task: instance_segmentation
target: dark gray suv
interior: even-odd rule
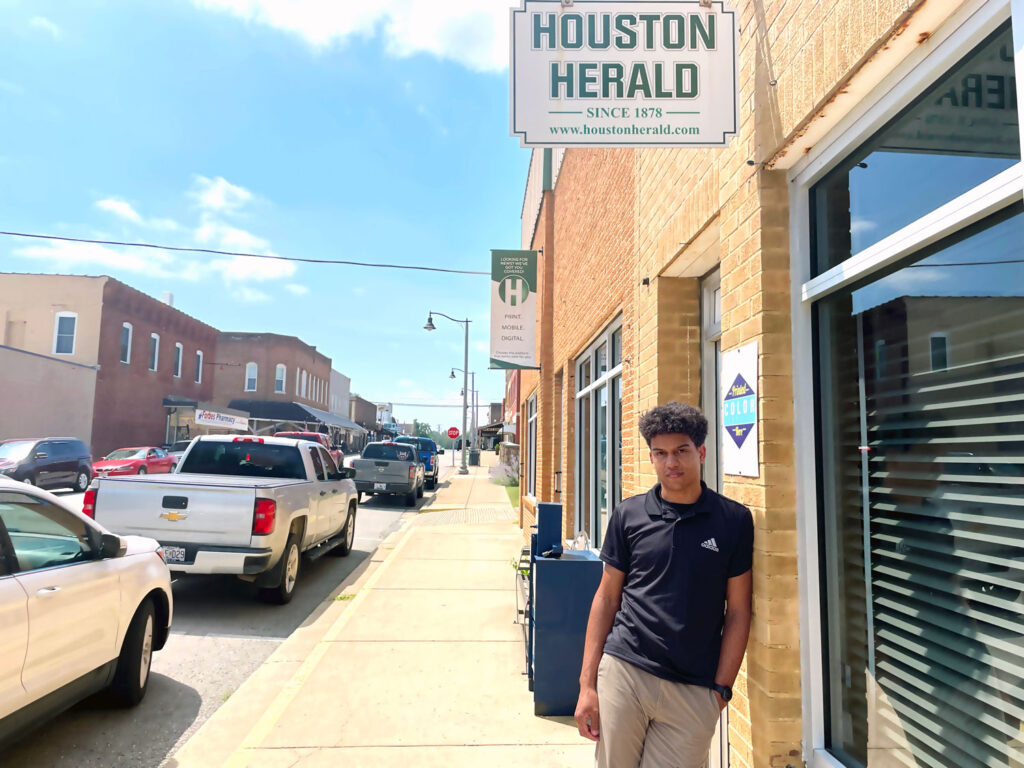
[[[76,438],[64,437],[37,439],[13,439],[0,443],[0,475],[46,489],[70,487],[82,492],[87,489],[93,475],[91,454],[84,442]]]

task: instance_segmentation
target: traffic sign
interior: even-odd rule
[[[447,430],[447,436],[452,439],[456,439],[461,435],[460,430],[456,427],[452,427]]]

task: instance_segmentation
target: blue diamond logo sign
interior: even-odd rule
[[[744,379],[741,374],[737,376],[727,391],[723,400],[723,421],[726,432],[739,449],[744,442],[756,423],[757,417],[757,404],[755,391]]]

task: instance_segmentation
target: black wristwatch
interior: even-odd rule
[[[727,703],[732,699],[732,691],[731,687],[715,683],[711,686],[712,690],[718,693],[722,699]]]

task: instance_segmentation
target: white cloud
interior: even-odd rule
[[[50,34],[54,40],[60,40],[63,36],[63,32],[59,26],[47,18],[42,16],[34,16],[29,21],[29,25],[34,28],[42,30]]]
[[[53,268],[64,271],[79,270],[98,267],[102,270],[127,272],[142,275],[162,277],[175,277],[179,275],[175,257],[165,251],[155,250],[117,249],[97,244],[51,241],[44,245],[33,245],[13,250],[16,256],[49,263]]]
[[[441,4],[433,0],[375,0],[371,3],[345,2],[325,2],[321,0],[192,0],[200,8],[229,13],[250,23],[262,24],[297,36],[316,49],[343,43],[354,36],[381,37],[388,53],[399,58],[424,53],[455,61],[475,71],[500,72],[508,66],[508,3],[491,0],[449,0]]]
[[[309,290],[308,286],[292,283],[285,285],[285,290],[296,296],[303,296],[308,294]]]
[[[142,218],[128,202],[116,199],[111,198],[98,201],[94,204],[98,209],[109,212],[118,217],[137,224],[142,224]]]
[[[229,259],[217,259],[210,263],[209,267],[220,274],[226,283],[230,285],[249,282],[265,282],[284,279],[292,277],[296,271],[296,267],[293,262],[280,260],[236,256]]]
[[[478,341],[473,343],[473,346],[476,351],[482,352],[489,353],[490,349],[489,344],[485,342]]]
[[[851,218],[850,230],[851,234],[855,236],[862,234],[866,234],[877,228],[877,223],[873,221],[855,217]]]
[[[177,222],[168,218],[162,218],[146,219],[139,214],[130,203],[116,198],[108,198],[98,201],[94,204],[96,208],[114,215],[126,221],[142,226],[164,231],[175,231],[181,228]]]
[[[253,199],[253,193],[243,187],[230,183],[222,177],[211,179],[201,175],[197,175],[190,195],[204,211],[219,213],[229,213],[238,211]]]
[[[268,294],[245,285],[235,286],[232,290],[232,294],[235,299],[244,303],[263,303],[268,302],[272,299]]]
[[[195,233],[195,237],[198,242],[205,245],[213,245],[219,250],[258,252],[267,252],[269,248],[269,242],[245,230],[205,217],[202,223]]]
[[[363,286],[356,286],[351,289],[352,294],[358,296],[362,296],[367,293],[367,289]]]

